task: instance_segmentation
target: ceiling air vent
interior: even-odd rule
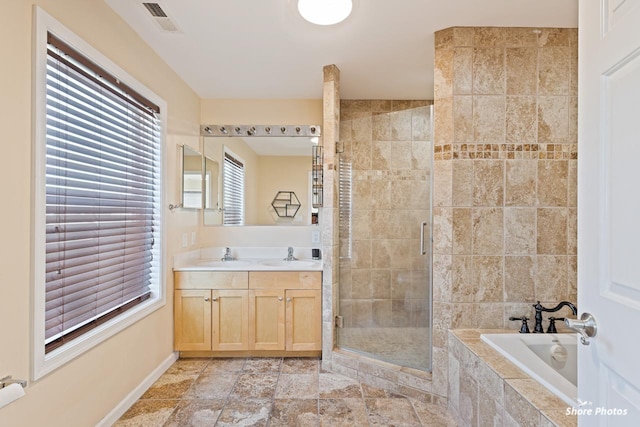
[[[162,8],[159,3],[152,3],[144,2],[143,5],[147,10],[153,18],[154,21],[159,25],[161,29],[167,32],[176,33],[181,32],[178,28],[170,19]]]

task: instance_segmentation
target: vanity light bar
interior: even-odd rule
[[[321,127],[318,125],[231,125],[209,124],[200,126],[201,136],[214,137],[251,137],[255,136],[264,137],[281,137],[285,136],[298,137],[303,136],[312,137],[321,135]]]

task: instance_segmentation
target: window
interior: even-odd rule
[[[161,290],[161,208],[162,144],[160,107],[129,85],[136,82],[132,79],[118,78],[103,65],[96,63],[66,41],[75,37],[67,33],[65,39],[38,26],[38,39],[46,38],[46,51],[38,49],[37,82],[43,82],[44,94],[36,94],[38,112],[44,116],[44,127],[36,130],[36,164],[35,265],[35,377],[41,376],[127,326],[165,303]],[[45,14],[39,10],[37,17]]]
[[[244,162],[237,156],[225,150],[224,156],[223,177],[223,190],[224,216],[223,225],[244,225]]]

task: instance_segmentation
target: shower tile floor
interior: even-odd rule
[[[378,327],[360,328],[337,328],[338,340],[338,346],[344,348],[395,364],[422,370],[430,370],[430,356],[429,352],[431,328],[406,327],[400,328],[384,328]]]
[[[456,426],[445,408],[384,391],[341,375],[320,370],[318,359],[289,358],[239,358],[235,359],[181,359],[175,362],[114,425],[118,427],[133,426],[147,427],[218,426],[289,426],[293,427],[326,426]]]

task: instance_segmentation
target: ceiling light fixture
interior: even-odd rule
[[[301,16],[306,20],[317,25],[333,25],[343,21],[349,16],[352,10],[353,6],[352,0],[298,0],[298,10]]]

